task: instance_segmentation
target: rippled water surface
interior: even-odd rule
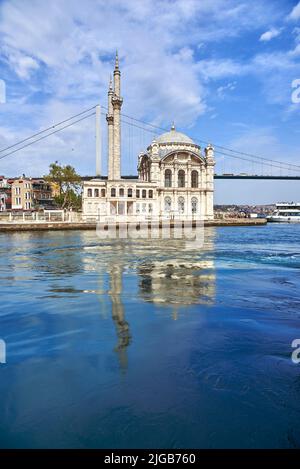
[[[101,241],[91,231],[8,234],[0,234],[0,281],[1,285],[0,336],[7,343],[7,363],[0,366],[0,447],[97,447],[207,448],[230,447],[300,447],[300,366],[291,361],[291,342],[300,336],[300,225],[270,225],[265,227],[206,228],[204,246],[182,240]]]

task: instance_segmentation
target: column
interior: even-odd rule
[[[118,55],[116,52],[116,57],[114,73],[114,94],[112,98],[113,114],[114,127],[113,136],[113,144],[114,166],[114,179],[118,181],[121,177],[120,161],[121,151],[121,129],[120,116],[123,100],[120,96],[121,84],[121,74],[119,68],[119,64]]]

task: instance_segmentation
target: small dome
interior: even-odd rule
[[[173,124],[170,131],[163,134],[156,139],[157,143],[160,144],[177,144],[175,143],[182,144],[194,144],[193,140],[186,135],[180,132],[176,131],[174,124]]]

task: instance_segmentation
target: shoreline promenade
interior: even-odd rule
[[[29,221],[31,222],[0,222],[0,232],[12,232],[35,231],[45,231],[68,230],[96,230],[97,223],[93,222],[92,223],[86,222],[53,222],[55,221],[47,222],[42,221],[38,222]],[[204,221],[204,227],[214,227],[239,226],[241,227],[246,226],[263,226],[267,224],[267,220],[263,218],[250,219],[246,218],[231,219]],[[125,224],[123,223],[116,223],[116,229]],[[171,222],[170,227],[174,228],[174,223]]]

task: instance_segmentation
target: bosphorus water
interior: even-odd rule
[[[300,365],[292,362],[292,341],[300,336],[300,249],[300,225],[273,225],[260,227],[206,228],[204,247],[184,240],[99,240],[94,232],[82,231],[0,234],[0,280],[1,284],[0,337],[6,344],[6,364],[0,364],[0,446],[12,448],[217,448],[287,448],[300,446]]]

